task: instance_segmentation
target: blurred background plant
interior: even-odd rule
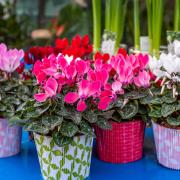
[[[28,30],[29,18],[26,16],[17,17],[17,15],[15,9],[16,8],[15,6],[16,4],[9,1],[7,1],[3,3],[0,3],[0,42],[4,42],[11,46],[12,47],[20,48],[21,47],[26,46],[30,39],[28,37]]]
[[[25,48],[34,45],[45,45],[52,44],[57,36],[58,37],[62,38],[66,36],[70,39],[76,34],[84,35],[85,34],[89,34],[92,39],[93,28],[92,0],[34,0],[28,1],[22,0],[0,0],[0,41],[5,42],[12,47],[18,47]],[[134,4],[134,0],[122,0],[121,7],[125,7],[127,2],[127,10],[124,18],[124,26],[120,23],[122,27],[116,26],[115,30],[118,28],[120,43],[126,43],[129,47],[134,45]],[[170,0],[172,1],[163,0],[164,4],[164,10],[161,34],[160,44],[166,45],[166,30],[175,30],[175,22],[179,22],[179,12],[178,7],[179,0]],[[121,13],[114,3],[114,8],[109,7],[105,4],[116,2],[116,0],[101,0],[101,13],[100,22],[101,26],[100,33],[101,37],[104,31],[104,27],[108,28],[108,21],[115,22],[115,20],[122,22],[120,19],[120,14],[116,16],[116,14]],[[142,0],[139,0],[139,14],[140,20],[139,24],[140,30],[140,36],[148,34],[147,13],[146,1]],[[110,14],[108,8],[115,14],[111,17]],[[6,9],[9,9],[8,14]],[[113,24],[111,28],[115,27]],[[176,25],[177,28],[180,25]],[[7,2],[11,1],[11,3]]]

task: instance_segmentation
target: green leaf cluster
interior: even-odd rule
[[[27,101],[28,101],[29,97],[33,96],[32,95],[32,90],[31,81],[22,81],[15,79],[8,80],[10,81],[4,80],[0,81],[0,87],[1,85],[0,92],[0,116],[8,119],[14,116],[18,107],[23,103]]]
[[[59,93],[59,95],[41,103],[34,100],[35,99],[30,99],[24,103],[20,104],[16,110],[15,114],[10,120],[11,124],[19,125],[23,126],[25,130],[26,130],[53,137],[54,141],[58,146],[62,146],[68,144],[72,142],[74,136],[81,135],[95,136],[92,124],[97,124],[99,127],[107,129],[107,128],[111,128],[106,118],[101,115],[103,114],[97,114],[100,112],[91,111],[93,110],[88,110],[82,113],[78,112],[74,106],[69,105],[65,104],[63,95]]]
[[[158,92],[154,90],[160,89],[158,88],[153,88],[153,91],[150,91],[153,93],[149,93],[148,96],[147,96],[142,99],[141,98],[141,103],[147,106],[148,108],[148,115],[154,120],[161,124],[165,124],[171,127],[175,127],[180,125],[180,105],[179,96],[177,96],[173,97],[173,94],[172,89],[166,89],[162,94],[160,93],[156,93]]]
[[[142,90],[133,90],[129,91],[123,95],[119,96],[116,100],[113,105],[113,109],[114,111],[112,115],[111,119],[118,122],[123,121],[132,120],[138,118],[139,118],[145,121],[148,121],[149,119],[147,115],[147,110],[146,105],[142,104],[141,101],[148,96],[148,90],[140,89]]]

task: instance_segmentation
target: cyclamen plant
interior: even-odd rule
[[[160,124],[165,126],[167,127],[176,128],[180,126],[180,104],[179,100],[180,88],[180,57],[178,56],[180,51],[178,51],[178,47],[173,47],[176,49],[175,53],[161,54],[159,59],[158,62],[155,58],[151,58],[149,65],[152,72],[155,76],[155,83],[153,83],[151,89],[151,93],[147,97],[143,99],[142,103],[144,104],[148,104],[149,108],[149,116],[151,116],[153,120]],[[158,80],[160,83],[157,84]]]
[[[24,63],[20,60],[24,57],[24,53],[23,50],[11,49],[8,50],[6,45],[2,43],[0,45],[0,87],[1,85],[0,92],[0,116],[6,118],[10,118],[14,115],[17,108],[20,104],[28,99],[31,94],[31,92],[28,86],[29,82],[27,79],[29,76],[28,72],[24,72]]]
[[[53,54],[37,62],[34,65],[33,72],[37,80],[38,88],[38,92],[34,95],[34,99],[26,102],[19,107],[16,114],[16,123],[24,126],[28,130],[38,133],[52,136],[57,145],[62,146],[71,142],[74,136],[84,134],[92,136],[94,135],[92,128],[92,124],[106,129],[111,127],[107,120],[112,119],[119,121],[123,119],[130,119],[136,116],[144,115],[143,109],[141,107],[138,103],[138,99],[148,95],[145,89],[149,87],[150,76],[146,68],[148,61],[148,56],[141,55],[136,55],[118,54],[107,61],[103,60],[100,55],[96,57],[96,61],[85,60],[78,58],[65,56],[62,54],[55,55]]]

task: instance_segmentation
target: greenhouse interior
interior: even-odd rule
[[[180,0],[0,0],[0,180],[134,180],[180,180]]]

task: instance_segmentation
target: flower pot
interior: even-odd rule
[[[8,121],[6,119],[2,118],[0,118],[0,156],[1,158],[6,157],[12,156],[18,154],[20,152],[21,146],[22,128],[17,126],[9,126]]]
[[[153,123],[153,129],[155,142],[156,148],[157,158],[159,163],[164,166],[170,168],[178,170],[180,170],[180,131],[179,129],[175,129],[167,128],[158,124],[154,122]]]
[[[103,130],[96,126],[95,129],[96,137],[96,144],[97,152],[99,159],[107,162],[114,163],[126,163],[138,160],[142,158],[143,147],[144,137],[144,133],[145,123],[141,120],[133,120],[135,121],[125,122],[119,122],[121,123],[115,122],[111,122],[112,126],[112,130]]]
[[[45,180],[54,179],[60,180],[60,179],[64,180],[68,179],[72,180],[76,180],[83,179],[89,176],[90,166],[91,161],[92,145],[93,139],[94,138],[83,135],[74,137],[73,142],[69,145],[63,146],[65,147],[60,147],[55,144],[52,138],[53,137],[44,136],[34,133],[34,137],[37,149],[41,170],[43,177]]]

